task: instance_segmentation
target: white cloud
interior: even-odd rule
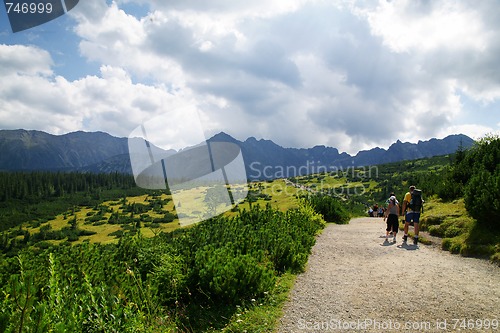
[[[70,11],[77,23],[74,31],[78,37],[81,55],[88,61],[97,63],[101,69],[98,76],[85,76],[73,82],[53,73],[55,68],[48,52],[40,48],[21,46],[17,49],[0,45],[1,103],[8,110],[23,110],[29,119],[37,119],[39,111],[43,113],[42,127],[61,132],[83,129],[104,131],[125,136],[128,130],[165,109],[190,104],[201,108],[206,130],[211,134],[223,130],[240,139],[252,136],[268,138],[284,146],[307,147],[322,143],[352,153],[378,145],[386,146],[398,139],[405,141],[423,140],[455,130],[477,133],[489,127],[474,117],[474,106],[463,107],[460,97],[466,96],[473,103],[496,105],[500,98],[500,67],[497,60],[500,49],[499,8],[494,1],[475,2],[383,1],[372,7],[363,2],[287,1],[143,1],[121,0],[108,5],[102,0],[89,0]],[[129,13],[124,10],[129,2],[144,4],[150,11],[145,14]],[[16,62],[9,56],[9,52],[17,55]],[[28,85],[33,92],[22,91]],[[42,91],[45,96],[37,96],[36,91]],[[35,120],[28,121],[36,127]]]
[[[26,75],[52,75],[51,65],[53,65],[53,61],[48,51],[32,46],[16,45],[10,45],[0,44],[0,76],[16,73],[20,73]]]
[[[356,9],[357,14],[368,19],[373,34],[382,38],[384,44],[388,46],[394,52],[407,54],[414,58],[415,65],[419,65],[422,69],[432,73],[435,79],[448,80],[452,79],[456,80],[456,87],[475,100],[486,103],[494,102],[500,98],[500,76],[497,70],[498,64],[497,56],[500,49],[499,29],[498,20],[491,18],[500,14],[500,10],[497,1],[484,1],[480,3],[473,1],[406,1],[379,1],[377,8],[364,9]]]
[[[451,126],[441,129],[436,135],[439,139],[448,135],[460,133],[464,134],[474,139],[479,139],[483,137],[488,133],[500,133],[500,124],[498,124],[496,129],[488,126],[473,124],[466,124],[460,125]]]
[[[481,14],[476,10],[477,6],[471,6],[465,2],[449,1],[419,1],[406,0],[402,1],[379,1],[378,6],[373,10],[361,10],[357,12],[366,15],[374,34],[383,38],[384,42],[393,50],[397,52],[427,52],[439,48],[451,49],[455,51],[471,48],[480,52],[487,47],[489,35],[484,33],[484,28],[481,18]]]
[[[71,82],[60,76],[52,77],[44,75],[48,70],[46,66],[38,65],[32,70],[35,74],[27,75],[22,72],[13,72],[0,76],[0,122],[4,128],[20,128],[37,129],[56,134],[61,134],[73,131],[84,130],[94,131],[99,130],[108,132],[114,135],[127,136],[132,129],[142,122],[164,112],[169,108],[177,108],[193,102],[189,96],[173,95],[160,85],[156,87],[132,82],[130,76],[121,68],[106,66],[101,67],[101,76],[88,76]],[[31,50],[26,57],[26,63],[36,63],[41,53]],[[10,49],[19,50],[18,46],[4,46],[2,54],[12,54]],[[50,64],[50,57],[45,61]]]
[[[248,17],[271,17],[289,12],[296,11],[303,4],[309,2],[306,0],[290,0],[286,1],[278,0],[256,0],[252,1],[238,0],[229,1],[223,0],[204,1],[190,0],[176,0],[172,1],[154,0],[122,0],[118,2],[125,3],[133,2],[147,5],[156,10],[182,12],[201,12],[208,13],[213,17],[230,16],[235,18]]]

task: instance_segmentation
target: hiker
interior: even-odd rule
[[[394,196],[395,198],[395,193],[393,192],[391,192],[388,199],[386,201],[386,205],[389,205],[390,203],[390,198]],[[396,202],[399,206],[399,202],[396,198]]]
[[[373,205],[373,217],[377,217],[378,211],[378,203],[375,203],[374,207]]]
[[[378,217],[383,217],[385,212],[385,208],[381,206],[380,205],[378,212]]]
[[[419,226],[420,214],[423,209],[423,204],[422,195],[421,191],[417,189],[414,185],[409,187],[409,192],[406,193],[403,202],[402,211],[405,217],[404,234],[403,238],[403,242],[406,243],[408,236],[408,229],[411,222],[413,222],[414,226],[414,234],[415,232],[414,241],[414,245],[418,245],[419,231]]]
[[[387,222],[386,235],[385,237],[387,241],[390,234],[392,234],[394,244],[396,241],[396,236],[398,231],[399,225],[398,219],[399,217],[399,204],[394,195],[389,198],[389,204],[385,212],[384,217],[385,222],[387,217]]]

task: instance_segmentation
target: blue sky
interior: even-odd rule
[[[497,1],[367,1],[271,0],[239,1],[83,0],[66,15],[48,23],[22,32],[12,33],[4,7],[0,8],[0,129],[35,129],[57,134],[80,130],[104,131],[116,136],[126,137],[140,124],[175,109],[194,105],[200,114],[206,137],[224,131],[242,141],[250,136],[269,139],[285,147],[332,146],[352,154],[377,146],[385,148],[397,140],[414,142],[461,132],[475,138],[500,130],[500,21],[500,8]],[[176,124],[166,124],[166,132]]]

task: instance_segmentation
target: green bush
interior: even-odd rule
[[[97,222],[103,220],[105,218],[104,216],[99,214],[94,214],[96,215],[90,215],[89,217],[85,218],[85,221],[91,223]],[[89,213],[91,213],[90,211]]]
[[[108,236],[113,236],[118,238],[123,237],[124,233],[124,231],[122,230],[116,230],[116,231],[109,233]]]
[[[470,215],[493,229],[500,230],[500,200],[499,196],[500,190],[500,166],[493,174],[485,170],[476,173],[470,180],[466,186],[465,191],[465,204]]]
[[[428,229],[429,233],[433,236],[442,237],[444,237],[444,233],[445,229],[440,226],[442,225],[432,225],[428,227]]]
[[[437,216],[433,215],[435,216],[425,216],[423,217],[421,222],[426,225],[429,226],[434,225],[438,225],[442,223],[444,219],[444,217],[442,216]]]
[[[463,195],[464,189],[464,184],[456,179],[454,176],[453,170],[448,168],[436,185],[436,194],[441,198],[446,201],[451,201],[455,199],[459,198]]]
[[[177,215],[173,214],[169,212],[166,212],[162,218],[155,218],[153,219],[153,223],[169,223],[173,221],[177,218]]]
[[[90,236],[96,234],[97,232],[90,230],[78,229],[77,232],[78,232],[78,236]]]
[[[350,218],[349,214],[342,203],[337,199],[333,197],[326,195],[310,195],[307,200],[311,204],[315,211],[322,215],[327,222],[334,222],[340,224],[345,224],[349,222]]]
[[[449,251],[454,254],[459,254],[462,246],[462,243],[452,238],[444,238],[442,241],[442,249],[445,250]]]
[[[183,259],[181,256],[170,253],[162,253],[153,267],[149,276],[160,301],[164,304],[173,304],[177,301],[185,296],[188,292],[188,278]]]
[[[47,249],[52,247],[53,246],[50,242],[44,241],[40,241],[36,243],[33,245],[41,249]]]
[[[444,232],[444,237],[451,238],[455,237],[463,233],[463,229],[453,225],[450,225]]]
[[[196,267],[198,272],[200,288],[214,297],[219,298],[225,301],[236,303],[241,302],[241,299],[249,299],[261,296],[273,287],[275,280],[275,276],[272,269],[269,266],[259,262],[257,258],[249,254],[236,254],[230,243],[229,245],[221,248],[216,248],[213,246],[207,246],[196,252]]]
[[[38,220],[33,220],[32,222],[31,220],[30,226],[33,228],[37,228],[41,226],[41,222]]]
[[[478,220],[478,222],[486,225],[492,230],[500,231],[500,200],[498,196],[500,192],[500,136],[489,135],[479,140],[478,140],[475,146],[466,152],[457,152],[457,161],[453,166],[452,170],[447,174],[440,196],[444,198],[453,197],[449,199],[459,197],[463,192],[466,208],[471,216]]]

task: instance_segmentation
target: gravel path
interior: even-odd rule
[[[500,268],[484,260],[460,257],[431,246],[422,245],[414,246],[409,238],[407,247],[402,245],[402,231],[398,234],[396,243],[384,243],[385,225],[382,218],[358,218],[345,225],[329,224],[318,238],[311,254],[306,272],[298,276],[289,300],[285,307],[278,332],[286,333],[299,332],[460,332],[500,332]]]

